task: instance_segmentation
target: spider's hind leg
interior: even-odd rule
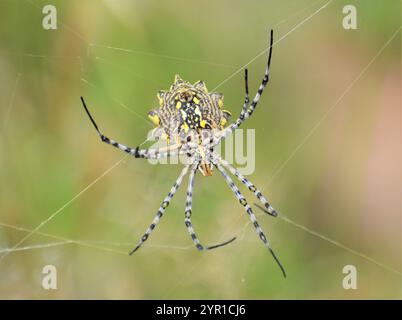
[[[179,176],[166,197],[165,198],[158,210],[151,224],[148,228],[135,248],[129,253],[130,255],[137,251],[149,237],[152,232],[162,217],[166,208],[167,208],[174,195],[180,186],[182,182],[184,177],[187,173],[189,168],[189,166],[185,166],[187,167],[184,167]]]
[[[237,237],[234,237],[228,241],[210,246],[203,246],[196,235],[191,221],[192,205],[192,201],[194,185],[194,181],[197,168],[198,168],[199,162],[196,162],[193,166],[189,175],[189,179],[187,192],[186,196],[185,219],[185,225],[194,243],[198,250],[210,250],[221,247],[230,243],[234,241]]]
[[[194,164],[189,175],[189,179],[187,192],[186,197],[185,218],[185,225],[194,243],[198,250],[202,250],[205,248],[204,247],[200,242],[197,236],[196,235],[191,222],[192,204],[192,199],[194,183],[195,174],[199,163],[195,163],[197,164]]]
[[[213,163],[220,172],[224,178],[226,182],[240,203],[244,208],[254,226],[255,229],[259,237],[264,244],[267,248],[283,273],[284,277],[286,277],[286,273],[284,268],[275,253],[271,247],[269,242],[266,237],[257,220],[255,215],[252,210],[252,209],[248,204],[246,200],[225,170],[218,161]]]
[[[226,168],[242,183],[252,192],[254,193],[257,198],[262,204],[264,207],[264,211],[272,216],[277,217],[278,215],[277,211],[274,209],[261,192],[255,185],[241,174],[236,168],[231,165],[225,160],[219,157],[218,159],[219,163],[223,165]]]

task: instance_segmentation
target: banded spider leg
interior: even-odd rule
[[[222,166],[219,161],[212,160],[214,165],[220,172],[224,178],[226,182],[236,197],[243,206],[246,212],[250,218],[259,237],[271,254],[278,265],[282,272],[284,277],[286,278],[286,274],[285,270],[280,261],[271,247],[269,242],[266,237],[258,222],[254,213],[244,197],[238,188]]]
[[[221,247],[230,243],[234,241],[236,237],[222,243],[210,246],[203,246],[196,235],[191,221],[192,207],[192,201],[195,175],[200,162],[198,159],[193,165],[189,175],[189,179],[187,192],[186,196],[185,219],[185,225],[194,243],[198,250],[202,250],[204,249],[209,250]]]
[[[143,244],[148,238],[156,226],[158,224],[170,202],[181,184],[185,175],[187,174],[189,167],[187,164],[182,170],[179,176],[173,185],[171,189],[160,206],[152,222],[144,234],[135,248],[129,253],[130,255],[137,251]]]
[[[257,198],[262,204],[264,207],[264,211],[274,217],[277,217],[278,215],[277,211],[273,208],[267,200],[259,189],[250,181],[241,174],[238,169],[237,169],[231,165],[227,161],[223,159],[219,156],[215,155],[215,157],[220,164],[221,164],[227,169],[243,184],[252,192],[254,193]]]
[[[245,68],[245,86],[246,92],[245,101],[242,109],[238,118],[231,124],[220,132],[218,134],[213,145],[217,145],[221,139],[225,138],[228,134],[233,133],[234,130],[240,127],[242,123],[246,121],[254,112],[263,93],[265,88],[269,82],[270,76],[270,67],[272,54],[273,40],[273,30],[271,30],[270,35],[270,43],[268,59],[264,76],[259,88],[255,96],[248,107],[249,100],[248,93],[248,72]]]
[[[134,156],[136,158],[157,159],[166,156],[172,156],[180,153],[179,149],[183,146],[180,143],[163,148],[157,149],[139,149],[139,147],[133,148],[129,147],[109,138],[102,133],[99,129],[94,119],[89,111],[82,96],[81,101],[86,112],[88,116],[100,137],[103,142]]]

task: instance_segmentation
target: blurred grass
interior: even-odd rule
[[[150,124],[142,119],[149,109],[156,106],[156,91],[169,88],[175,73],[192,82],[203,78],[211,90],[268,46],[268,29],[274,28],[277,40],[324,3],[317,1],[168,1],[53,1],[58,10],[59,27],[57,31],[44,31],[41,26],[43,1],[20,1],[2,0],[0,4],[0,135],[0,222],[34,228],[122,157],[120,153],[100,143],[80,105],[79,97],[83,95],[105,133],[118,140],[134,146],[145,140]],[[261,188],[277,209],[293,220],[320,232],[399,270],[401,266],[400,168],[401,158],[400,116],[400,33],[288,163],[277,171],[314,126],[400,25],[400,1],[335,1],[275,46],[270,84],[255,115],[244,127],[256,129],[256,170],[250,179]],[[5,298],[296,298],[401,298],[400,277],[283,222],[260,213],[260,222],[290,275],[282,280],[279,270],[254,233],[246,217],[218,173],[211,178],[196,177],[193,222],[202,241],[208,244],[227,239],[235,234],[243,236],[229,246],[212,252],[200,253],[193,249],[183,222],[184,186],[180,190],[148,244],[132,257],[76,245],[14,252],[1,261],[0,297]],[[129,159],[101,180],[44,227],[42,231],[73,239],[98,240],[135,243],[151,221],[155,211],[180,171],[180,166],[151,166],[147,162]],[[235,116],[243,102],[243,76],[241,72],[217,89],[225,94],[225,105]],[[41,269],[48,263],[58,267],[59,289],[51,292],[40,289]],[[342,28],[342,6],[353,3],[358,9],[358,30],[346,31]],[[342,267],[353,263],[358,269],[358,291],[342,289]],[[255,92],[263,75],[265,54],[249,65],[250,90]],[[0,247],[12,247],[25,233],[0,226]],[[54,240],[34,234],[25,244],[49,243]],[[174,249],[173,246],[191,246],[189,250]],[[153,248],[152,245],[166,245],[172,248]],[[132,246],[123,246],[120,251],[127,252]]]

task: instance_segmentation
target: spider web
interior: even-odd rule
[[[0,264],[4,262],[4,258],[11,253],[74,245],[86,247],[119,255],[127,255],[128,250],[132,248],[134,242],[122,242],[114,241],[74,239],[40,231],[44,226],[61,214],[66,207],[85,194],[87,190],[94,187],[102,178],[109,174],[127,160],[129,155],[125,155],[106,170],[62,206],[33,228],[18,226],[0,220],[0,227],[14,230],[25,234],[17,243],[9,247],[0,248]],[[215,90],[230,80],[247,66],[266,53],[269,48],[265,49],[247,62],[244,66],[239,67],[226,64],[166,55],[138,50],[116,47],[104,44],[88,43],[82,35],[70,27],[62,23],[59,18],[60,25],[73,34],[87,45],[88,55],[93,56],[97,48],[123,52],[129,54],[140,54],[161,59],[174,60],[185,63],[201,64],[235,70],[231,74],[221,81],[213,90]],[[274,171],[269,179],[268,184],[279,174],[301,149],[324,121],[335,109],[381,54],[399,33],[401,28],[399,27],[390,37],[361,71],[346,87],[339,97],[327,110],[313,126],[289,155]],[[339,242],[295,221],[280,213],[278,217],[281,221],[313,236],[374,264],[383,269],[401,276],[401,272],[367,255]],[[274,42],[275,46],[292,34],[328,7],[335,0],[323,1],[315,1],[304,8],[295,12],[286,18],[279,21],[273,28],[283,24],[309,10],[314,7],[313,11],[305,16],[297,23]],[[20,81],[24,74],[18,71],[3,123],[1,133],[5,132],[12,110]],[[144,247],[159,249],[194,250],[193,244],[187,246],[162,244],[144,243]],[[114,102],[123,109],[140,119],[151,126],[148,120],[117,98],[111,97]],[[70,57],[45,55],[30,53],[23,53],[21,57],[42,59],[46,60],[72,58]],[[24,244],[33,234],[54,240],[50,242],[28,245]],[[248,221],[240,226],[236,232],[239,241],[244,241],[245,235],[251,222]],[[165,295],[167,297],[187,280],[186,276],[176,282],[176,286],[170,289]],[[99,89],[97,85],[89,82],[83,74],[79,80],[87,85]],[[228,228],[230,231],[225,232],[220,239],[224,241],[233,228]],[[83,62],[82,56],[74,57],[82,68]],[[195,269],[201,260],[197,260],[192,266],[188,273]],[[111,63],[105,59],[95,55],[95,60]],[[244,216],[240,215],[232,224],[232,226],[238,225],[239,220]],[[32,0],[25,0],[32,5],[38,7]],[[257,213],[256,216],[265,216],[265,213]],[[148,141],[146,139],[141,145]]]

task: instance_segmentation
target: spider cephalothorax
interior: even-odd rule
[[[284,276],[286,275],[283,267],[273,251],[250,206],[227,172],[226,169],[251,191],[262,204],[266,213],[277,217],[277,213],[257,187],[245,177],[234,167],[214,152],[214,148],[219,142],[236,129],[253,114],[264,90],[269,80],[273,41],[273,33],[271,29],[271,37],[268,60],[262,82],[253,100],[249,101],[247,68],[245,72],[245,100],[239,116],[233,123],[226,127],[224,127],[230,115],[229,111],[223,110],[223,95],[215,92],[209,93],[203,81],[198,81],[194,84],[184,81],[177,75],[169,91],[160,91],[157,96],[159,100],[159,108],[150,111],[148,115],[155,125],[161,139],[167,142],[165,147],[158,148],[144,149],[128,147],[105,136],[99,129],[88,109],[82,97],[81,98],[85,110],[98,133],[102,141],[138,158],[157,159],[174,155],[185,156],[187,160],[181,173],[160,206],[152,222],[137,245],[129,254],[136,252],[148,238],[159,222],[186,174],[190,171],[186,197],[185,216],[185,225],[194,243],[199,250],[208,250],[223,246],[235,240],[234,238],[222,243],[210,246],[203,246],[196,235],[191,222],[193,190],[195,175],[198,168],[206,176],[211,175],[213,167],[217,168],[253,223],[254,229],[281,269]]]

